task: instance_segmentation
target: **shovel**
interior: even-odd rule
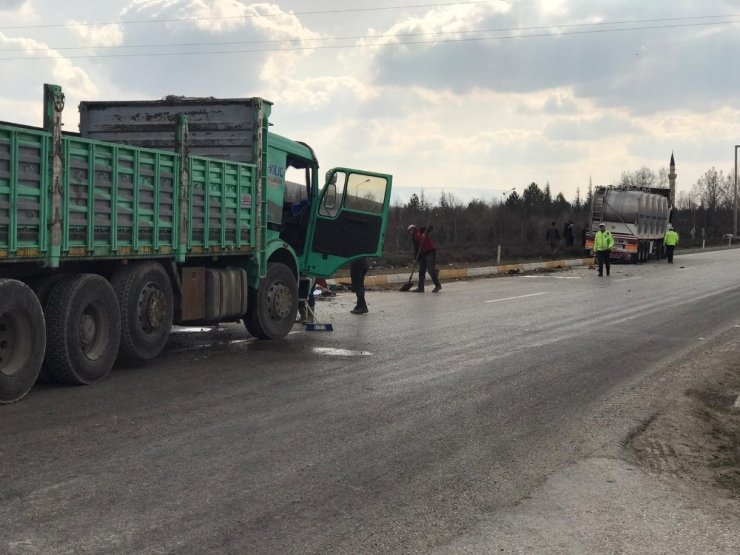
[[[399,290],[399,291],[404,292],[409,291],[413,285],[413,281],[412,281],[418,259],[418,255],[417,255],[412,266],[412,269],[407,283],[404,283]],[[420,253],[420,248],[419,251]]]
[[[334,331],[333,325],[330,323],[321,323],[316,320],[315,314],[310,306],[306,305],[307,311],[313,321],[305,324],[305,331]]]

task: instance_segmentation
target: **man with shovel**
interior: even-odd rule
[[[424,293],[425,275],[428,272],[435,286],[432,292],[436,293],[440,291],[442,287],[438,277],[436,266],[436,245],[429,236],[433,226],[418,227],[412,224],[408,226],[407,231],[412,237],[414,244],[416,256],[419,262],[419,278],[418,287],[411,291]]]

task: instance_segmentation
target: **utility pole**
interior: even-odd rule
[[[734,223],[733,236],[737,238],[738,232],[738,153],[738,148],[740,148],[740,145],[735,145],[735,159],[734,192]]]

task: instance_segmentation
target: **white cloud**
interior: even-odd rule
[[[95,96],[98,92],[94,82],[84,70],[44,43],[33,39],[8,37],[0,33],[0,48],[13,52],[13,60],[1,62],[7,75],[13,75],[13,79],[3,81],[3,100],[0,104],[0,119],[32,125],[41,125],[43,114],[43,82],[51,82],[62,86],[67,97],[66,106],[76,106],[77,101]],[[77,117],[76,111],[67,110],[65,114],[70,119],[69,124],[76,127]]]
[[[122,26],[117,24],[91,25],[84,21],[69,21],[71,30],[90,47],[107,47],[120,46],[123,42],[123,33]]]
[[[30,10],[30,2],[27,0],[0,0],[0,12],[17,12]]]

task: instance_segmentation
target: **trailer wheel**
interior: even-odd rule
[[[298,309],[298,290],[296,278],[291,270],[283,264],[277,263],[268,264],[267,276],[261,281],[257,290],[250,289],[250,295],[245,323],[250,334],[261,339],[275,339],[284,337],[292,328],[295,322]]]
[[[117,296],[121,314],[121,339],[118,361],[128,365],[140,365],[158,356],[164,348],[169,337],[173,321],[174,299],[171,282],[163,266],[157,262],[146,262],[120,268],[113,276],[111,281]]]
[[[46,306],[47,350],[44,368],[56,381],[62,383],[86,385],[100,381],[108,375],[117,355],[120,339],[120,316],[117,299],[110,283],[104,277],[94,274],[74,274],[59,282],[51,291]]]
[[[42,308],[34,292],[22,282],[10,279],[0,279],[0,404],[11,403],[23,397],[33,386],[40,372],[46,346],[46,330]]]
[[[46,312],[46,304],[52,290],[58,282],[66,277],[65,274],[57,272],[34,279],[27,283],[34,291],[44,312]],[[56,383],[56,380],[49,373],[43,365],[36,382],[45,383]]]

